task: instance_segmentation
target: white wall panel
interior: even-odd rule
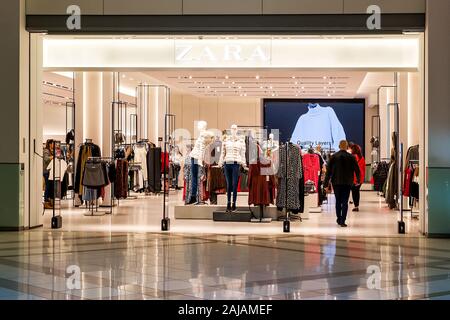
[[[277,0],[263,0],[263,8],[264,14],[342,14],[343,10],[344,0]]]
[[[189,130],[189,131],[194,139],[194,122],[197,121],[202,120],[204,119],[200,119],[199,102],[199,98],[189,95],[183,95],[182,99],[183,123],[183,128]]]
[[[104,0],[104,15],[157,15],[178,14],[182,14],[182,0],[113,0]]]
[[[220,130],[218,119],[218,99],[216,98],[201,98],[199,102],[199,108],[200,116],[201,120],[207,121],[208,123],[208,127],[211,128],[218,129]]]
[[[183,10],[184,14],[262,14],[262,4],[261,0],[194,0],[183,0]]]
[[[377,5],[381,7],[382,13],[426,13],[426,5],[425,0],[344,0],[344,13],[356,14],[361,13],[367,13],[367,8],[371,5]]]
[[[71,5],[77,5],[81,8],[81,13],[87,15],[103,15],[103,0],[26,0],[26,13],[29,15],[63,15],[67,14],[67,8]]]

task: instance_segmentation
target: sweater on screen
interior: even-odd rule
[[[339,144],[341,140],[346,140],[346,135],[343,127],[336,115],[335,111],[330,107],[322,107],[318,105],[316,107],[310,108],[308,112],[300,117],[291,138],[292,143],[305,147],[320,145],[327,149],[331,146],[334,150],[339,150]]]

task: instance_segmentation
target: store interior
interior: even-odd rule
[[[400,201],[408,235],[418,235],[423,217],[420,213],[419,186],[423,172],[419,172],[421,114],[423,110],[420,72],[364,70],[312,70],[259,68],[143,70],[70,70],[61,67],[61,71],[45,70],[42,75],[42,152],[44,156],[42,189],[38,191],[42,199],[44,228],[50,228],[52,215],[62,215],[64,230],[90,231],[159,232],[164,213],[171,221],[170,231],[186,233],[251,234],[283,234],[283,221],[290,220],[291,233],[329,235],[378,236],[397,234]],[[365,161],[359,211],[354,213],[355,200],[351,198],[346,229],[336,226],[333,195],[325,193],[323,186],[327,161],[343,138],[357,144]],[[300,174],[293,189],[295,203],[288,209],[292,190],[286,175],[286,167]],[[405,176],[398,177],[400,163]],[[396,152],[401,145],[404,153]]]

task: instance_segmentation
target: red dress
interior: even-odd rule
[[[313,181],[315,186],[315,191],[319,190],[318,186],[319,178],[319,172],[321,171],[320,164],[320,160],[318,155],[317,154],[313,154],[307,153],[302,157],[303,161],[303,165],[304,179],[305,183],[309,181]]]
[[[357,180],[356,173],[354,176],[354,184],[363,184],[365,180],[365,176],[366,164],[364,157],[359,158],[356,154],[355,156],[356,160],[357,160],[360,171],[360,177],[361,179],[359,183]]]
[[[249,169],[249,178],[248,182],[249,188],[249,197],[248,201],[249,205],[269,205],[274,203],[275,195],[275,189],[276,183],[275,176],[271,175],[261,175],[261,168],[271,168],[271,161],[264,161],[264,165],[261,161],[260,155],[263,153],[261,149],[258,145],[258,157],[257,164],[250,164]]]

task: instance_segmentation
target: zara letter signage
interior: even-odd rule
[[[182,66],[230,66],[241,67],[270,66],[271,60],[271,50],[270,41],[262,40],[243,40],[239,39],[234,41],[230,40],[215,40],[211,41],[205,40],[179,40],[175,41],[175,64]]]

